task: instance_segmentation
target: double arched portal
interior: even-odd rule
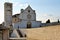
[[[27,22],[27,28],[31,28],[31,22]]]

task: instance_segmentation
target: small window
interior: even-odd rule
[[[15,20],[16,22],[16,19]]]
[[[27,11],[30,12],[30,10]]]
[[[9,11],[11,10],[6,10]]]

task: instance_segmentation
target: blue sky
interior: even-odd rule
[[[59,19],[60,21],[60,0],[0,0],[0,22],[1,24],[4,20],[4,3],[7,2],[13,3],[13,15],[19,13],[20,13],[20,9],[24,8],[22,9],[25,9],[29,4],[32,8],[33,9],[36,11],[36,19],[39,21],[46,22],[47,19],[50,19],[51,21],[52,22],[57,21]]]

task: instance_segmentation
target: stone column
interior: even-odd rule
[[[3,40],[9,40],[9,30],[8,29],[4,29],[3,32]]]

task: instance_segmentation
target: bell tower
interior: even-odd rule
[[[5,4],[4,2],[4,16],[5,26],[9,26],[12,25],[12,3],[10,3],[6,2]]]

